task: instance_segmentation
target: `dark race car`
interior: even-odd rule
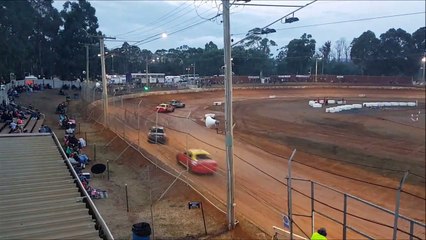
[[[155,126],[151,127],[148,133],[148,142],[151,143],[156,143],[165,144],[167,140],[166,137],[166,135],[164,131],[164,128],[162,127],[156,126],[158,127]]]
[[[168,102],[170,103],[169,104],[175,107],[176,108],[184,108],[185,106],[185,104],[178,100],[172,100]]]

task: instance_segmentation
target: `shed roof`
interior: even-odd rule
[[[56,144],[53,135],[47,134],[9,134],[0,136],[0,239],[100,239],[99,235],[88,209],[84,203],[72,176],[65,163],[59,148]]]

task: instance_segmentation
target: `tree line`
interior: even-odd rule
[[[101,35],[95,9],[87,0],[69,1],[64,2],[62,10],[58,10],[52,6],[53,0],[25,0],[21,1],[0,1],[0,78],[8,81],[10,73],[14,73],[20,79],[29,74],[48,78],[55,76],[69,80],[83,78],[86,67],[86,47],[89,51],[90,78],[100,78],[99,42],[97,36]],[[425,50],[425,27],[421,27],[413,33],[409,33],[402,29],[390,29],[377,37],[373,31],[367,31],[349,42],[343,38],[334,42],[328,41],[318,48],[314,37],[306,32],[299,38],[291,40],[287,45],[279,47],[276,41],[257,33],[262,33],[256,28],[250,31],[242,42],[232,48],[233,72],[238,75],[261,75],[266,76],[288,74],[329,74],[346,75],[350,74],[415,76],[419,71]],[[170,49],[160,49],[153,52],[125,42],[119,47],[112,49],[106,49],[106,64],[107,74],[124,74],[132,72],[144,72],[148,66],[148,72],[159,72],[171,75],[191,74],[195,71],[199,76],[223,75],[223,49],[219,49],[216,44],[210,41],[202,48],[196,48],[185,45]],[[273,48],[278,48],[277,54],[272,53]]]

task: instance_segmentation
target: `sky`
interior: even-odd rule
[[[221,16],[208,20],[222,11],[221,0],[181,0],[177,1],[155,0],[133,0],[129,1],[99,0],[91,0],[91,5],[95,8],[100,30],[107,36],[113,37],[117,39],[105,42],[108,48],[120,47],[124,41],[137,45],[142,49],[147,49],[153,52],[159,49],[165,49],[176,48],[184,45],[204,48],[205,44],[211,41],[221,48],[223,47],[223,25]],[[286,46],[292,39],[299,38],[305,33],[311,34],[316,41],[317,50],[327,41],[331,41],[333,45],[338,40],[343,38],[349,43],[364,32],[371,29],[378,37],[391,28],[401,28],[410,33],[425,25],[425,0],[413,1],[398,0],[394,1],[377,0],[373,1],[347,1],[343,0],[325,1],[320,0],[295,12],[293,16],[299,18],[299,22],[287,23],[279,21],[268,28],[274,28],[277,32],[262,36],[275,41],[279,47],[273,49],[273,54],[277,54],[278,48]],[[231,32],[233,41],[236,42],[245,36],[249,30],[258,27],[264,27],[291,13],[311,1],[297,1],[277,0],[273,1],[257,0],[251,0],[248,4],[288,5],[288,7],[246,6],[240,6],[232,5],[231,10]],[[55,1],[54,6],[60,10],[65,1]],[[161,38],[162,33],[168,33],[167,38]],[[238,4],[246,4],[243,0],[238,2]]]

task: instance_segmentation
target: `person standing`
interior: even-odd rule
[[[326,235],[327,237],[327,233],[325,228],[321,228],[316,231],[318,232],[314,232],[311,237],[311,240],[327,240]]]

